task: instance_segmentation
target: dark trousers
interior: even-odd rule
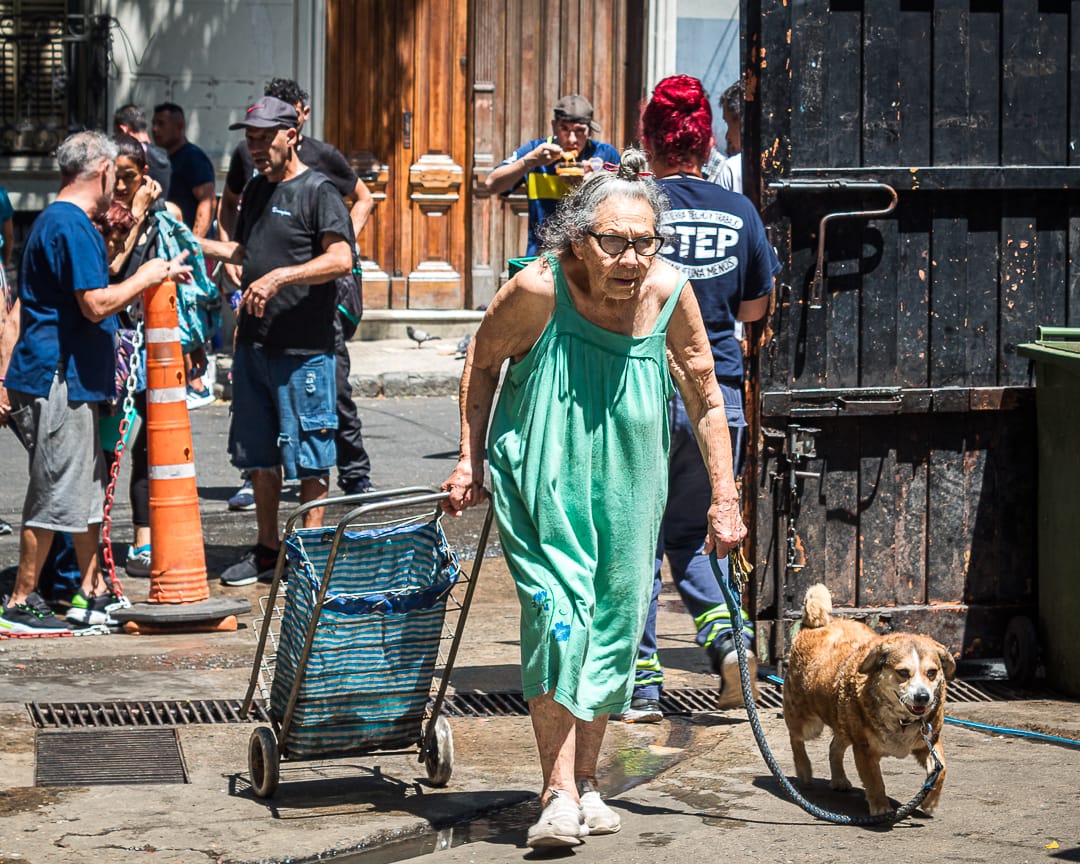
[[[135,393],[135,407],[141,421],[139,430],[125,453],[130,459],[130,471],[129,496],[132,509],[132,524],[137,527],[148,527],[150,523],[148,453],[147,444],[147,421],[146,392]]]
[[[370,476],[370,458],[364,446],[361,426],[349,381],[350,359],[339,313],[335,318],[336,377],[338,426],[335,442],[337,450],[338,486],[344,490],[355,483]]]
[[[734,629],[741,618],[743,636],[749,646],[753,636],[753,626],[739,610],[728,610],[709,556],[703,555],[702,551],[708,528],[707,515],[711,499],[710,479],[682,400],[677,395],[671,402],[671,435],[668,500],[662,522],[655,564],[653,591],[638,655],[634,693],[638,698],[659,699],[663,678],[663,670],[657,655],[656,621],[661,583],[661,565],[664,554],[668,557],[673,583],[695,623],[697,644],[708,649],[719,636]],[[722,386],[727,406],[734,473],[739,476],[746,434],[739,390]],[[718,561],[722,577],[727,578],[729,561],[726,556]]]

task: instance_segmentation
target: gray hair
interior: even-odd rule
[[[114,162],[118,153],[117,145],[103,133],[98,131],[84,131],[72,135],[63,141],[56,151],[56,156],[63,180],[87,178],[97,173],[103,161]]]
[[[540,229],[541,245],[545,251],[560,252],[569,249],[572,243],[582,241],[594,225],[597,210],[602,202],[615,196],[647,201],[653,210],[656,229],[659,235],[662,215],[669,209],[667,197],[652,177],[643,175],[647,168],[647,158],[644,152],[634,147],[623,151],[618,169],[612,172],[602,170],[594,173],[561,202],[555,214],[543,222]]]

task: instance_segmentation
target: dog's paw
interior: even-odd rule
[[[872,802],[868,801],[868,807],[871,816],[876,816],[891,812],[894,809],[887,799],[882,802]]]
[[[852,782],[845,776],[831,778],[830,788],[837,791],[849,791],[852,787]]]

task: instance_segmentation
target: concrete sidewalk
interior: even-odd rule
[[[355,398],[440,396],[457,396],[464,359],[457,351],[460,338],[441,338],[419,345],[411,339],[386,338],[373,340],[352,340],[348,344],[351,363],[350,380]],[[232,356],[221,352],[217,357],[217,381],[214,392],[222,400],[231,400],[231,388],[228,377]]]
[[[355,397],[438,396],[456,396],[464,363],[457,350],[460,339],[453,338],[433,340],[420,345],[410,339],[354,340],[348,343],[351,362],[350,380]]]

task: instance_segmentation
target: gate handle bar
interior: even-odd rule
[[[805,190],[809,191],[826,190],[880,190],[888,193],[890,197],[889,204],[883,209],[832,212],[824,214],[819,223],[819,235],[814,279],[811,286],[809,308],[814,309],[821,309],[823,305],[826,230],[828,222],[843,218],[863,218],[868,219],[880,217],[890,214],[895,210],[898,202],[898,194],[890,184],[873,181],[830,180],[826,181],[777,180],[769,183],[768,188],[775,190]]]

